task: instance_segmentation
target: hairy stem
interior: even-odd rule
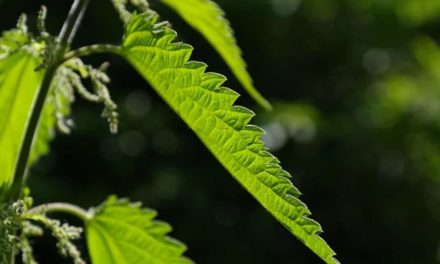
[[[67,61],[73,58],[78,57],[88,56],[93,54],[102,53],[108,53],[119,54],[119,56],[122,52],[122,48],[120,46],[108,44],[93,44],[95,45],[86,46],[70,51],[64,55],[63,60],[63,62]]]
[[[59,34],[59,38],[61,41],[61,43],[65,43],[68,47],[71,44],[80,24],[90,1],[91,0],[75,0],[75,1],[71,7],[67,18]]]
[[[66,203],[50,203],[46,204],[43,204],[35,207],[31,209],[26,213],[30,215],[33,214],[57,213],[65,213],[70,214],[80,219],[85,222],[89,219],[90,219],[90,214],[82,208],[78,206],[72,204]]]
[[[28,123],[24,140],[20,152],[15,172],[14,173],[14,182],[11,189],[10,195],[12,198],[16,198],[20,195],[22,186],[24,181],[24,177],[35,132],[37,128],[40,116],[48,93],[52,80],[54,77],[57,69],[67,49],[71,43],[90,0],[75,0],[72,6],[68,16],[64,24],[58,37],[54,53],[54,61],[48,66],[36,99],[34,104],[29,123]]]
[[[16,260],[16,247],[14,244],[13,247],[11,251],[11,255],[10,258],[11,256],[10,260],[10,264],[15,264]]]

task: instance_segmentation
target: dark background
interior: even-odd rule
[[[238,102],[255,110],[259,116],[253,121],[267,129],[266,141],[288,171],[292,172],[294,184],[304,193],[302,197],[324,229],[324,236],[344,263],[440,263],[440,50],[436,43],[440,38],[440,2],[436,0],[306,0],[218,0],[231,22],[257,88],[274,103],[275,111],[267,114],[250,100],[221,59],[202,37],[158,1],[152,1],[152,7],[173,24],[181,39],[195,46],[194,59],[208,62],[211,71],[222,72],[231,78],[226,85],[244,94]],[[185,242],[189,248],[187,255],[198,263],[321,263],[319,259],[275,221],[218,163],[190,130],[125,62],[118,58],[99,55],[88,58],[87,62],[97,65],[104,60],[111,60],[111,92],[121,111],[120,133],[115,136],[109,134],[106,122],[100,118],[101,107],[78,100],[72,108],[76,127],[70,136],[59,135],[52,145],[53,149],[33,170],[29,183],[37,204],[56,201],[72,202],[88,208],[100,204],[109,193],[126,197],[158,210],[160,219],[169,222],[174,227],[173,236]],[[74,44],[75,47],[95,43],[120,43],[122,26],[109,1],[95,0],[91,4]],[[48,25],[50,33],[57,34],[67,13],[71,1],[0,0],[0,30],[12,28],[21,11],[28,13],[33,26],[40,4],[47,4],[49,11]],[[34,241],[40,263],[71,263],[56,256],[54,241],[48,237]]]

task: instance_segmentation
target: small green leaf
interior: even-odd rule
[[[338,263],[334,257],[335,253],[319,235],[322,231],[319,224],[309,218],[310,212],[304,203],[299,200],[299,192],[289,179],[289,173],[283,170],[278,159],[269,153],[260,138],[265,132],[249,123],[255,113],[245,108],[233,105],[239,95],[235,92],[222,86],[226,79],[224,76],[214,73],[205,72],[207,65],[200,62],[189,61],[192,51],[192,46],[174,41],[177,35],[174,31],[167,27],[167,23],[157,23],[159,18],[153,11],[138,15],[133,15],[127,26],[123,43],[123,52],[128,60],[159,94],[178,114],[198,136],[216,158],[235,178],[265,208],[293,234],[327,263],[331,264]]]
[[[271,105],[258,91],[253,85],[253,81],[247,70],[247,66],[242,56],[242,52],[237,44],[234,34],[229,22],[225,17],[223,10],[214,2],[210,0],[161,0],[167,5],[174,10],[189,24],[206,38],[222,57],[231,69],[234,74],[252,98],[267,110],[271,110]]]
[[[182,256],[186,249],[185,245],[178,241],[166,236],[171,230],[171,227],[166,223],[155,220],[156,212],[150,209],[143,209],[139,203],[131,203],[126,200],[118,200],[114,197],[110,197],[106,202],[96,209],[92,218],[86,224],[86,232],[88,247],[93,264],[137,264],[141,263],[158,264],[188,264],[193,262]]]

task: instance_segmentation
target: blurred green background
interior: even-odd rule
[[[221,59],[202,37],[158,1],[151,1],[152,7],[161,13],[163,19],[171,21],[181,38],[195,47],[194,59],[208,62],[211,70],[230,76],[227,85],[243,94],[238,103],[256,110],[257,118],[253,121],[268,130],[264,140],[293,175],[293,181],[304,194],[303,198],[325,230],[324,238],[332,245],[342,263],[440,263],[440,46],[440,0],[218,0],[231,22],[257,87],[273,102],[275,109],[272,113],[265,112],[250,100]],[[173,236],[185,242],[189,247],[188,256],[200,263],[322,263],[269,215],[215,160],[190,130],[125,62],[118,58],[111,57],[112,94],[121,112],[120,134],[114,136],[109,134],[106,122],[99,117],[101,108],[78,99],[72,110],[76,126],[71,136],[59,135],[52,145],[52,153],[43,159],[33,171],[29,183],[37,203],[56,201],[72,202],[87,207],[99,204],[109,193],[127,197],[158,210],[160,219],[168,221],[174,226]],[[94,0],[91,4],[74,45],[78,46],[94,43],[119,43],[123,28],[108,0]],[[48,27],[51,33],[57,34],[72,1],[60,0],[0,0],[0,30],[12,28],[21,11],[27,12],[33,25],[40,5],[45,3],[49,9]],[[71,263],[56,256],[54,241],[48,237],[34,241],[40,263]],[[101,55],[88,58],[87,62],[97,64],[110,58]]]

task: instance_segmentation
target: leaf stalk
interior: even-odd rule
[[[87,212],[87,211],[80,207],[72,204],[67,203],[63,203],[57,202],[58,203],[53,203],[43,204],[35,207],[29,210],[26,214],[29,215],[37,214],[56,213],[66,213],[74,216],[80,219],[84,222],[88,221],[91,217],[90,213]]]
[[[88,56],[93,54],[102,53],[111,53],[119,55],[123,54],[122,53],[122,49],[120,46],[109,44],[93,44],[95,45],[86,46],[70,51],[65,54],[63,58],[63,62],[65,62],[69,60],[77,57],[81,57]]]

